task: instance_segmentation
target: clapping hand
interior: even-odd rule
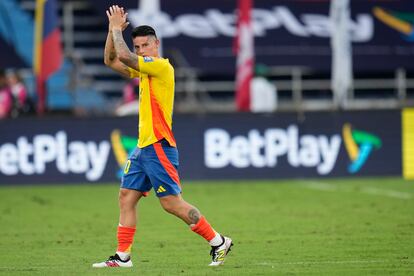
[[[108,8],[110,9],[106,11],[107,17],[108,15],[109,25],[109,29],[111,30],[114,28],[118,29],[125,30],[129,24],[130,23],[126,21],[128,13],[124,13],[124,8],[118,6],[118,5],[114,5]]]

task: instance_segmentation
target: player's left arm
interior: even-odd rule
[[[130,51],[124,40],[122,33],[122,29],[120,28],[113,27],[112,32],[115,51],[120,61],[129,67],[139,71],[138,55]]]
[[[129,67],[139,71],[138,56],[134,53],[130,51],[123,37],[122,32],[122,26],[126,23],[127,13],[123,13],[123,9],[115,4],[108,15],[109,20],[112,27],[112,34],[113,42],[116,54],[120,61]]]

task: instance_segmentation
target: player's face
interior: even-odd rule
[[[157,57],[158,55],[159,40],[152,36],[138,36],[133,39],[134,49],[135,47],[135,53],[140,56],[153,56]]]

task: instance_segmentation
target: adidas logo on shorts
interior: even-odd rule
[[[163,186],[159,186],[159,187],[156,192],[157,193],[161,193],[166,191],[166,190]]]

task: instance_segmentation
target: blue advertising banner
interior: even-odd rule
[[[233,46],[236,18],[236,0],[189,1],[185,0],[161,0],[159,9],[152,13],[138,7],[138,2],[142,5],[144,1],[128,0],[119,2],[129,13],[128,20],[135,26],[142,24],[154,25],[162,37],[164,52],[167,56],[174,52],[180,52],[190,65],[208,73],[233,73],[235,65]],[[330,0],[255,0],[253,14],[256,61],[271,66],[305,66],[321,71],[330,71],[331,61],[329,9]],[[391,71],[399,67],[414,70],[414,0],[368,0],[366,1],[351,1],[351,11],[350,34],[353,44],[354,70],[361,72]],[[105,16],[104,10],[114,1],[91,0],[101,15]]]
[[[180,175],[183,180],[202,179],[269,179],[315,177],[392,176],[401,175],[401,119],[400,111],[360,111],[358,112],[321,112],[309,113],[299,119],[295,113],[283,113],[271,115],[244,114],[188,115],[175,116],[174,131],[180,155]],[[137,117],[133,116],[124,118],[104,118],[82,119],[65,118],[47,119],[20,119],[0,121],[0,185],[40,183],[74,183],[118,181],[129,153],[136,146],[137,128]]]
[[[185,168],[190,177],[198,177],[192,172],[200,172],[204,177],[217,179],[228,178],[246,179],[269,178],[325,177],[340,176],[401,175],[401,147],[400,112],[351,112],[331,113],[327,112],[309,113],[303,119],[297,118],[295,114],[279,114],[275,116],[255,116],[246,114],[235,117],[231,116],[211,116],[205,122],[197,122],[198,126],[204,134],[202,148],[204,152],[198,153],[203,156],[203,164],[200,168],[195,161],[188,164],[192,168]],[[192,150],[195,156],[200,144]],[[372,123],[374,121],[381,122],[381,125]]]

